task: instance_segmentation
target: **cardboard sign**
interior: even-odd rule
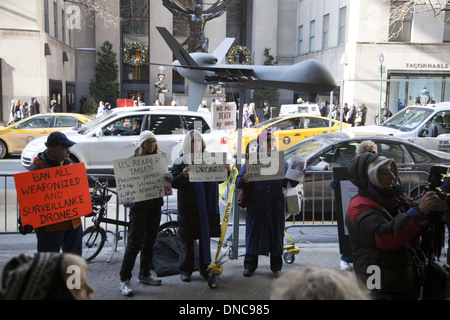
[[[228,176],[226,165],[226,153],[216,153],[195,153],[190,155],[188,162],[191,169],[189,175],[189,182],[210,182],[214,181],[221,182],[227,180]]]
[[[278,180],[285,178],[285,169],[284,152],[273,152],[269,155],[262,153],[254,153],[246,154],[246,173],[250,174],[250,181]]]
[[[348,207],[351,200],[358,192],[358,188],[350,182],[348,176],[347,167],[333,167],[333,179],[336,183],[335,191],[336,207],[336,216],[338,223],[338,230],[340,253],[347,255],[351,255],[351,244],[349,235],[347,229],[345,225],[345,217],[347,214]]]
[[[293,156],[289,164],[288,169],[286,173],[286,178],[292,180],[298,181],[301,182],[304,176],[304,172],[306,161],[303,157],[297,156]]]
[[[168,170],[167,158],[161,154],[157,154],[116,160],[113,161],[114,171],[118,196],[120,204],[130,201],[138,202],[163,197],[169,192],[170,183],[164,177]]]
[[[92,212],[92,207],[86,171],[84,163],[80,163],[64,166],[56,167],[16,174],[14,176],[19,205],[20,214],[23,225],[31,225],[35,228],[41,227],[84,216]]]
[[[213,129],[226,130],[230,129],[235,130],[237,126],[236,119],[236,104],[233,102],[231,103],[212,104]]]

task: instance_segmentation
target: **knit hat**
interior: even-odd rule
[[[381,184],[378,179],[378,173],[380,169],[389,165],[391,165],[393,171],[395,176],[398,177],[397,167],[394,160],[393,159],[389,159],[383,156],[377,156],[373,161],[368,164],[367,171],[368,178],[370,183],[374,186],[378,188],[384,188]]]
[[[143,146],[142,145],[145,141],[149,139],[153,139],[157,140],[155,134],[152,132],[148,130],[144,130],[146,131],[141,132],[139,139],[139,146]]]
[[[46,253],[26,254],[22,254],[10,260],[4,268],[2,279],[2,291],[0,291],[0,299],[13,300],[51,300],[55,299],[60,300],[70,300],[76,298],[67,287],[63,269],[63,255],[56,253]]]

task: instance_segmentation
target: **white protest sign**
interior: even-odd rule
[[[298,156],[293,156],[290,161],[288,169],[286,173],[286,178],[292,180],[297,181],[301,181],[304,175],[304,172],[306,160],[302,157]]]
[[[236,121],[236,104],[233,102],[229,103],[225,103],[215,104],[217,103],[212,104],[212,115],[213,129],[226,130],[230,129],[235,130],[237,126]]]
[[[114,172],[119,201],[122,204],[130,200],[136,202],[164,197],[165,193],[165,187],[171,185],[164,177],[168,170],[167,158],[161,154],[150,155],[116,160],[113,161]]]
[[[246,154],[246,173],[250,174],[250,181],[277,180],[285,178],[285,171],[284,152],[272,152],[271,154],[259,153],[254,153]]]
[[[226,165],[226,153],[213,153],[198,153],[190,154],[188,161],[190,169],[189,178],[189,182],[208,182],[217,181],[219,182],[227,180],[228,176]]]

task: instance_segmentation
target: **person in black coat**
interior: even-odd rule
[[[357,195],[350,201],[345,219],[345,223],[350,237],[353,261],[356,275],[365,284],[371,284],[375,297],[379,299],[419,299],[419,282],[417,268],[417,248],[419,248],[419,236],[427,227],[430,223],[429,215],[435,211],[441,211],[448,206],[433,192],[428,192],[412,207],[405,199],[402,191],[398,184],[398,173],[396,164],[393,159],[388,159],[378,154],[365,153],[352,160],[348,168],[349,179],[358,189]]]
[[[205,152],[206,146],[201,134],[196,130],[191,130],[185,137],[183,148],[183,155],[174,161],[171,172],[173,176],[172,188],[177,189],[177,201],[178,213],[177,217],[178,225],[178,234],[181,239],[181,243],[179,261],[179,270],[182,281],[189,282],[194,269],[194,241],[199,239],[199,270],[201,275],[207,280],[209,276],[208,267],[211,262],[210,241],[210,237],[220,237],[220,218],[218,202],[218,182],[189,182],[189,175],[190,171],[189,162],[189,155],[193,153],[201,153]]]

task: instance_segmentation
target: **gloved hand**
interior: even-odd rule
[[[169,172],[165,174],[164,177],[166,180],[167,181],[170,183],[172,183],[174,179],[172,174],[173,173]]]
[[[129,208],[133,207],[134,205],[134,201],[130,200],[128,201],[126,201],[123,205],[124,207]]]

